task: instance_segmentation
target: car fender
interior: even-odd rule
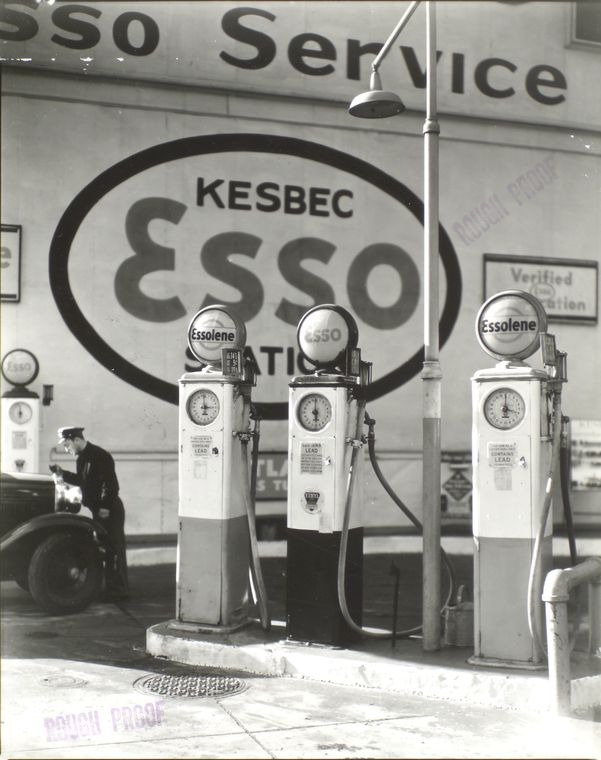
[[[23,523],[2,537],[0,544],[0,552],[13,546],[26,536],[39,532],[51,532],[62,529],[74,529],[88,533],[95,532],[101,544],[109,544],[110,540],[106,529],[97,521],[89,518],[64,512],[40,515]]]

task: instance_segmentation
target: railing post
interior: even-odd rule
[[[598,577],[589,583],[589,654],[594,655],[601,654],[601,577]]]
[[[589,650],[594,654],[601,645],[601,557],[592,557],[573,567],[551,570],[546,577],[542,597],[545,603],[547,638],[549,679],[551,691],[551,706],[557,715],[571,715],[571,695],[570,648],[567,605],[569,600],[570,591],[583,583],[589,583]]]
[[[551,707],[554,713],[560,715],[570,715],[571,709],[571,690],[570,657],[567,608],[567,601],[546,602],[546,616],[549,682],[551,690]]]

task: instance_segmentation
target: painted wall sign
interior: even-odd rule
[[[21,265],[21,235],[22,229],[20,225],[6,225],[2,224],[0,230],[0,263],[1,301],[20,302]]]
[[[570,420],[571,447],[571,488],[577,491],[592,491],[601,493],[601,420],[574,420]]]
[[[309,372],[296,345],[296,327],[303,313],[319,303],[338,303],[355,316],[364,345],[377,345],[384,335],[398,350],[388,351],[378,377],[369,388],[369,398],[377,398],[410,380],[422,369],[423,347],[407,338],[422,334],[422,291],[423,203],[409,188],[362,160],[323,145],[294,138],[254,134],[220,134],[179,139],[140,151],[104,171],[75,197],[58,223],[50,246],[49,273],[52,291],[61,315],[77,339],[106,368],[130,384],[170,403],[178,404],[177,376],[181,369],[192,371],[199,368],[186,345],[187,324],[198,309],[218,303],[231,307],[247,327],[247,354],[255,361],[261,378],[254,398],[265,419],[287,418],[286,381],[294,374]],[[446,342],[457,319],[461,298],[461,277],[457,257],[447,232],[440,226],[440,255],[447,289],[440,320],[441,346]],[[91,284],[97,297],[90,298]]]
[[[589,260],[549,258],[494,254],[484,254],[484,289],[486,298],[500,290],[517,289],[527,291],[541,302],[550,321],[563,322],[579,322],[593,324],[598,322],[598,262]]]
[[[288,455],[287,451],[280,452],[276,451],[258,452],[256,493],[257,499],[264,500],[279,500],[286,499],[287,491]]]
[[[398,21],[398,7],[368,2],[269,2],[264,7],[228,2],[62,2],[53,6],[33,0],[13,0],[0,5],[0,60],[16,65],[34,65],[56,70],[109,76],[222,87],[232,81],[238,88],[332,99],[350,96],[355,84],[368,79],[371,62]],[[517,109],[527,114],[548,111],[555,120],[567,102],[570,85],[563,56],[550,57],[545,35],[527,35],[522,43],[506,44],[530,23],[539,26],[550,9],[504,8],[492,2],[475,9],[440,3],[438,64],[441,107],[472,113],[473,105],[514,119]],[[391,55],[395,63],[389,66],[390,87],[422,103],[425,89],[424,22],[418,11],[418,20],[409,25]],[[590,98],[582,99],[578,82],[574,82],[581,118],[595,112]],[[468,15],[479,25],[477,35],[465,30]],[[558,46],[564,47],[558,24]],[[563,14],[557,17],[563,28]]]

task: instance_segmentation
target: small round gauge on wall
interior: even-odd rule
[[[301,426],[308,431],[316,432],[323,429],[332,419],[332,409],[331,404],[327,397],[319,393],[311,393],[302,397],[297,406],[297,418]]]
[[[187,402],[187,409],[188,415],[193,422],[198,425],[206,425],[210,424],[216,420],[220,411],[220,405],[218,397],[213,391],[206,389],[198,389],[192,393]]]
[[[9,406],[9,416],[12,422],[19,424],[25,424],[30,421],[33,415],[32,407],[27,403],[22,401],[18,401]]]
[[[484,415],[489,424],[498,429],[503,430],[513,429],[521,423],[525,416],[526,406],[524,399],[517,391],[511,388],[504,387],[494,390],[489,394],[484,403]]]

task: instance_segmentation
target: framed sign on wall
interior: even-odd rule
[[[1,285],[1,301],[20,302],[21,257],[21,243],[22,229],[20,225],[14,225],[2,224],[0,228],[0,263]]]
[[[485,300],[497,293],[506,290],[523,290],[535,296],[543,305],[549,321],[562,322],[575,322],[594,324],[598,323],[598,262],[593,260],[567,259],[484,253],[484,296]]]

